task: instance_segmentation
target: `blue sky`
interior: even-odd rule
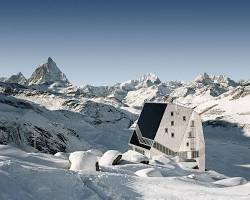
[[[152,72],[159,76],[161,80],[192,80],[198,73],[206,72],[213,74],[225,74],[235,79],[250,79],[250,1],[243,0],[235,1],[227,0],[207,1],[203,0],[195,1],[178,0],[174,1],[148,0],[85,0],[79,1],[73,0],[69,1],[59,0],[16,0],[0,1],[0,76],[7,76],[20,71],[28,78],[36,67],[50,56],[54,59],[58,66],[67,76],[72,83],[79,85],[88,83],[96,85],[111,84],[135,78],[145,73]]]

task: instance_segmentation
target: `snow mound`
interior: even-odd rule
[[[246,179],[245,179],[241,177],[231,177],[233,178],[228,178],[217,181],[214,182],[214,184],[222,186],[229,187],[240,185],[245,184],[247,183]]]
[[[70,154],[69,159],[71,163],[70,170],[77,171],[81,170],[90,171],[96,171],[98,166],[98,161],[96,155],[92,154],[94,153],[83,151],[77,151]]]
[[[154,168],[149,168],[145,169],[139,170],[135,172],[136,175],[142,177],[163,177],[163,176],[159,170]]]
[[[53,155],[59,158],[66,159],[64,160],[69,160],[69,153],[62,152],[58,152],[55,154]]]
[[[114,150],[110,150],[106,152],[105,152],[99,161],[100,166],[107,166],[114,165],[118,164],[118,163],[122,157],[122,153],[118,151]]]
[[[136,163],[144,163],[148,164],[149,160],[147,157],[142,154],[132,150],[130,150],[128,151],[124,153],[123,152],[122,159],[124,160]]]

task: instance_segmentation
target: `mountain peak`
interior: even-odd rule
[[[194,80],[196,82],[206,83],[204,82],[208,83],[206,82],[211,82],[211,79],[209,75],[205,72],[203,73],[198,75]]]
[[[237,86],[237,83],[228,77],[229,76],[223,75],[213,75],[213,76],[206,74],[208,73],[202,73],[204,74],[199,74],[194,80],[194,82],[199,83],[201,83],[205,85],[214,84],[218,84],[224,87],[226,87],[233,86],[233,87]]]
[[[17,73],[16,75],[12,75],[11,77],[6,80],[6,82],[13,83],[17,83],[23,85],[27,85],[27,80],[21,72]]]
[[[49,63],[54,62],[52,58],[50,57],[48,57],[48,61],[47,62]]]
[[[49,84],[53,83],[58,82],[68,83],[69,82],[64,73],[63,74],[59,68],[58,68],[56,64],[50,56],[47,60],[47,62],[41,65],[34,71],[29,80],[29,83],[30,85],[35,84]]]
[[[150,82],[155,84],[159,84],[161,82],[159,78],[155,74],[151,73],[148,73],[143,75],[137,80],[140,82]]]

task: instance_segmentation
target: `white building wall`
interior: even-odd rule
[[[192,113],[192,109],[187,108],[173,104],[168,104],[162,119],[158,130],[156,134],[156,136],[154,140],[174,151],[178,152],[180,148],[181,144],[183,140],[184,134],[186,130]],[[174,125],[172,126],[170,121],[174,121]],[[185,116],[186,120],[184,122],[183,118]],[[171,112],[173,112],[173,116],[171,116]],[[166,132],[165,130],[167,127],[168,131]],[[172,132],[174,135],[174,137],[172,137]]]
[[[196,119],[197,123],[197,126],[195,126],[197,134],[197,149],[199,152],[199,158],[196,159],[198,163],[199,169],[201,170],[205,170],[205,143],[204,139],[203,128],[201,118],[199,114],[195,112],[194,111],[195,116],[197,120]]]
[[[200,170],[205,170],[205,146],[202,125],[201,119],[199,115],[190,108],[188,108],[181,106],[169,103],[161,121],[158,131],[154,140],[159,143],[176,152],[187,152],[187,158],[192,159],[192,151],[199,151],[199,157],[196,159]],[[150,156],[161,154],[163,153],[152,147],[150,151]],[[174,126],[171,125],[171,121],[174,121]],[[183,120],[183,116],[185,116],[186,120]],[[173,112],[173,116],[171,116],[171,112]],[[165,131],[166,127],[168,130],[167,132]],[[174,133],[174,137],[172,137],[172,133]]]

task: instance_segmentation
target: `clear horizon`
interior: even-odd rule
[[[245,0],[237,1],[174,1],[131,1],[112,0],[106,1],[72,1],[60,0],[48,1],[26,0],[22,1],[10,0],[1,3],[0,12],[0,23],[1,27],[0,38],[0,52],[1,56],[0,63],[0,77],[6,77],[21,72],[28,78],[38,65],[45,62],[49,56],[53,58],[57,65],[66,75],[70,82],[76,85],[90,84],[95,85],[108,85],[136,78],[143,74],[151,72],[157,75],[162,81],[177,80],[189,81],[193,79],[199,74],[205,72],[214,75],[224,74],[235,80],[250,78],[250,2]]]

